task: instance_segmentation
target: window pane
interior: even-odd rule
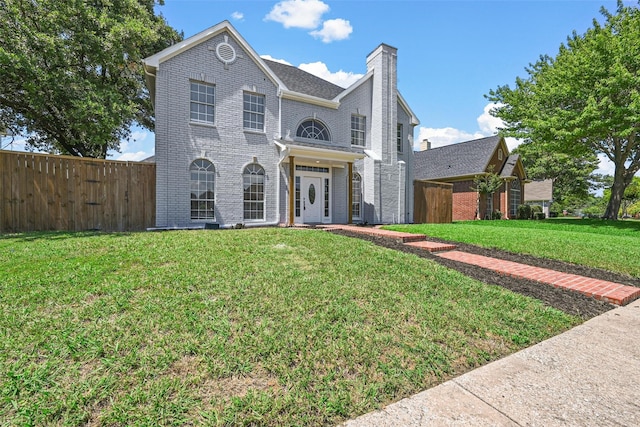
[[[215,195],[214,191],[215,173],[214,168],[212,163],[203,159],[199,159],[191,163],[190,169],[191,207],[190,211],[191,219],[210,219],[214,218]]]
[[[251,164],[246,167],[243,174],[243,185],[244,189],[243,194],[244,219],[251,220],[264,220],[264,170],[259,164]]]
[[[264,130],[264,95],[260,95],[244,93],[243,96],[243,126],[245,129],[260,130]]]

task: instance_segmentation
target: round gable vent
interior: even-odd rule
[[[226,65],[233,63],[236,59],[237,56],[234,48],[228,42],[228,36],[224,36],[225,41],[220,43],[216,47],[216,55],[218,59]]]

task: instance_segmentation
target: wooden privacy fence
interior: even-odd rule
[[[74,231],[91,230],[114,231],[131,231],[142,230],[155,225],[155,164],[104,160],[17,152],[0,151],[0,233],[15,232],[57,230]]]
[[[453,194],[453,184],[428,181],[414,180],[414,223],[452,223]]]

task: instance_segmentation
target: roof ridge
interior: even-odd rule
[[[261,58],[268,66],[271,64],[277,64],[277,66],[284,66],[289,67],[295,69],[299,72],[304,73],[316,79],[318,79],[328,84],[330,84],[337,88],[341,89],[343,91],[347,89],[345,88],[325,79],[322,78],[316,75],[291,64],[286,63],[270,59],[262,58]]]
[[[489,136],[475,139],[471,140],[463,141],[450,144],[438,147],[431,148],[427,150],[418,151],[418,153],[431,151],[449,147],[455,147],[464,144],[482,141],[483,140],[494,138],[500,138],[500,136],[496,134],[496,135]]]

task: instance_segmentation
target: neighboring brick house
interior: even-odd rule
[[[225,21],[143,60],[156,117],[157,227],[191,227],[213,222],[222,226],[309,223],[404,223],[412,221],[413,132],[418,120],[397,89],[397,49],[381,43],[367,58],[367,74],[346,90],[294,67],[261,58],[229,22]]]
[[[415,153],[414,179],[421,180],[452,183],[453,187],[452,217],[454,221],[491,218],[491,212],[500,211],[504,218],[517,218],[517,207],[524,202],[524,183],[527,177],[518,154],[510,155],[504,139],[500,135],[483,138],[432,149],[428,148]],[[489,173],[492,167],[494,172],[500,175],[504,182],[501,188],[489,199],[473,190],[475,177]]]
[[[528,204],[541,206],[545,217],[549,217],[549,209],[550,205],[553,201],[553,180],[549,179],[545,180],[527,182],[525,185],[525,195],[524,202]]]

